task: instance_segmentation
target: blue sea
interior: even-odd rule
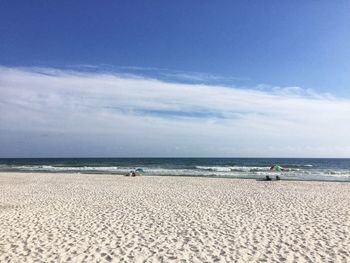
[[[213,177],[240,178],[262,179],[269,175],[273,177],[278,174],[282,179],[289,180],[350,181],[350,159],[322,159],[300,158],[47,158],[41,159],[37,158],[25,159],[0,159],[0,171],[13,172],[40,172],[63,173],[92,173],[125,174],[134,169],[140,167],[144,168],[146,176],[180,176]],[[288,169],[282,172],[274,171],[270,171],[270,167],[275,164],[282,165]]]

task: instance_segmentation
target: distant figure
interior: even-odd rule
[[[145,172],[143,168],[138,168],[136,169],[131,171],[124,176],[132,176],[130,177],[140,176],[144,175]]]
[[[133,171],[131,171],[124,176],[129,176],[132,177],[130,176],[134,177],[135,176],[135,172]]]
[[[266,181],[271,181],[272,179],[268,176],[270,175],[266,175]]]
[[[277,174],[276,176],[276,180],[280,180],[280,178]]]

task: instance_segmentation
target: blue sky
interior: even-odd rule
[[[194,72],[202,72],[236,78],[235,84],[247,85],[262,83],[279,86],[299,86],[349,96],[350,70],[350,21],[349,17],[350,9],[350,1],[222,1],[218,3],[214,1],[106,1],[102,4],[98,1],[14,1],[0,2],[0,44],[1,64],[13,66],[34,65],[61,67],[80,64],[98,65],[151,67]]]
[[[98,1],[0,1],[0,82],[1,102],[0,157],[81,156],[89,152],[91,156],[297,156],[350,157],[350,140],[330,137],[348,135],[348,102],[350,98],[350,34],[350,1],[211,1]],[[77,123],[82,119],[81,129],[72,129],[72,119]],[[275,142],[285,145],[284,149],[269,146]],[[126,130],[136,128],[129,135],[120,132],[121,127]],[[85,115],[89,108],[93,117],[90,123]],[[316,113],[323,112],[321,105],[326,105],[322,120]],[[190,98],[179,96],[178,92],[188,92]],[[19,118],[27,119],[21,124],[17,122]],[[320,127],[323,132],[314,137]],[[62,83],[65,87],[59,87],[54,83]],[[141,89],[134,85],[147,85]],[[116,124],[109,123],[114,117]],[[338,132],[332,131],[337,124]],[[264,125],[273,120],[269,127]],[[84,104],[79,100],[85,98]],[[284,105],[275,102],[282,101]]]

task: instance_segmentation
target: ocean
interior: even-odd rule
[[[308,180],[341,181],[350,181],[350,159],[323,159],[301,158],[41,158],[20,159],[12,158],[0,159],[0,172],[39,172],[62,173],[94,173],[125,174],[134,169],[140,167],[144,168],[146,176],[185,176],[208,177],[243,178],[262,179],[269,175],[273,177],[278,175],[285,180]],[[287,170],[282,172],[274,171],[270,171],[270,167],[275,164],[284,166]]]

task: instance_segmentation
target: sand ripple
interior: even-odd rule
[[[0,173],[0,262],[262,262],[350,262],[350,183],[296,182],[268,182],[249,180],[171,177],[145,177],[133,178],[111,175],[49,174],[34,174]]]

